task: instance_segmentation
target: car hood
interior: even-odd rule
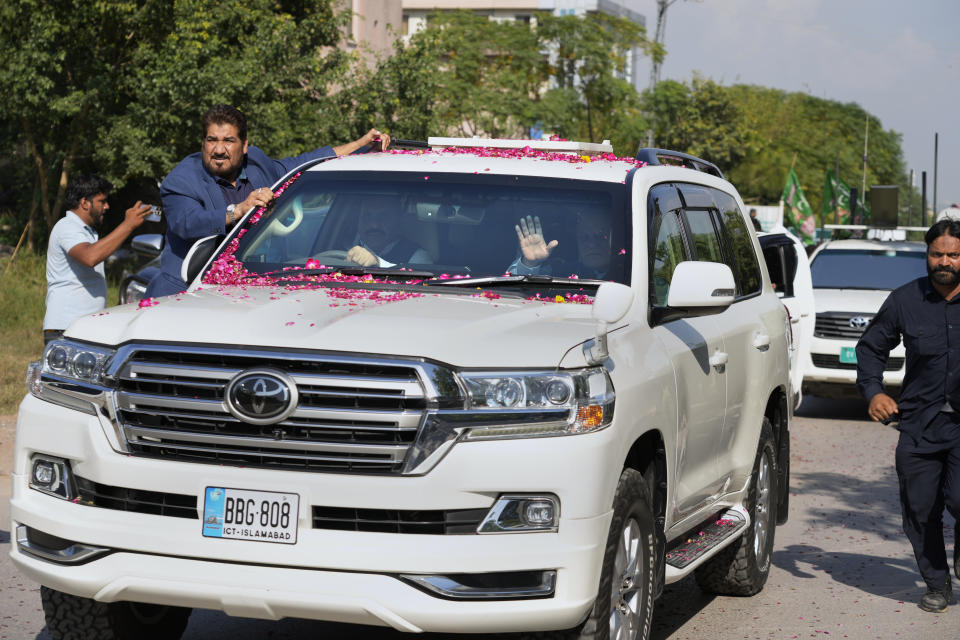
[[[66,337],[114,346],[133,341],[167,342],[248,346],[423,357],[465,367],[556,367],[568,349],[595,336],[590,305],[548,302],[482,295],[477,291],[424,289],[420,296],[381,290],[379,300],[364,299],[356,290],[335,289],[290,290],[274,287],[206,287],[142,303],[113,307],[75,321],[65,333]]]
[[[891,292],[886,290],[838,289],[831,289],[815,288],[814,295],[816,312],[853,312],[876,313]]]

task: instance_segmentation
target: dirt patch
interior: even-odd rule
[[[9,415],[0,415],[0,496],[8,497],[11,492],[10,482],[11,483],[10,475],[13,465],[13,454],[16,426],[17,414],[11,414]]]

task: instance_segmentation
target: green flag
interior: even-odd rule
[[[826,170],[822,209],[822,216],[824,220],[834,224],[851,224],[850,215],[850,188],[843,180],[838,178],[832,170]],[[839,212],[839,218],[835,215]]]
[[[806,244],[814,244],[816,231],[816,222],[811,208],[804,194],[799,180],[792,166],[789,171],[786,183],[781,198],[784,203],[784,222],[788,227],[793,229],[800,239]]]
[[[838,179],[832,170],[826,170],[822,210],[823,219],[829,223],[842,224],[864,224],[869,217],[869,209],[865,203],[866,194],[859,194],[857,205],[857,214],[851,219],[851,189],[842,179]],[[835,221],[835,203],[839,214],[839,221]]]

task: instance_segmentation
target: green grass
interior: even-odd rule
[[[41,356],[43,348],[42,326],[45,309],[46,281],[45,270],[45,256],[21,250],[11,266],[9,257],[0,259],[0,331],[0,415],[14,414],[26,391],[25,378],[27,364]],[[114,305],[118,299],[117,284],[111,284],[108,293],[108,300]]]

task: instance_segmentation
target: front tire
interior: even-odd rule
[[[648,486],[643,476],[631,468],[622,472],[614,499],[612,520],[605,550],[597,598],[586,620],[578,628],[558,632],[523,634],[522,638],[548,638],[554,640],[649,640],[654,598],[654,556],[660,551],[655,532],[655,523]]]
[[[750,596],[762,591],[769,574],[777,517],[778,480],[776,466],[776,451],[771,423],[764,417],[761,429],[760,440],[754,466],[746,505],[751,517],[751,524],[740,538],[726,547],[696,570],[696,580],[701,589],[707,592],[725,595]]]
[[[41,598],[48,630],[53,640],[178,640],[186,627],[192,609],[170,606],[128,602],[105,603],[61,592],[41,586]]]

